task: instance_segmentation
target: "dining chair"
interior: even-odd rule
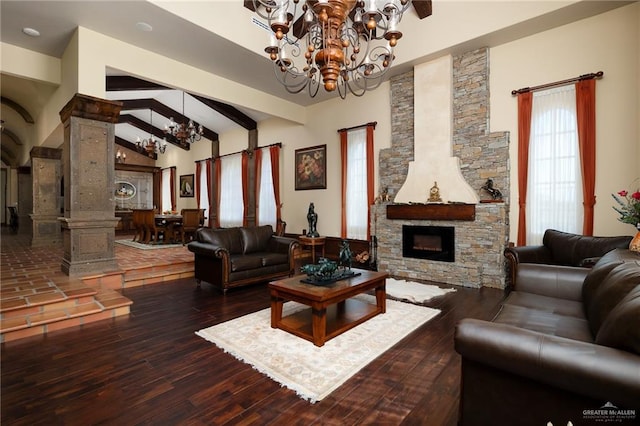
[[[167,229],[167,225],[160,220],[157,220],[155,211],[151,210],[144,213],[144,221],[147,234],[146,235],[145,243],[149,244],[152,240],[155,244],[160,244],[160,235],[164,238],[166,234]]]
[[[150,209],[133,209],[132,216],[132,225],[135,232],[134,236],[132,241],[136,241],[141,243],[145,243],[147,239],[146,224],[145,226],[144,217],[145,212],[149,211],[154,212]]]
[[[199,228],[203,227],[205,218],[204,215],[206,209],[182,209],[181,213],[182,217],[182,224],[177,230],[180,234],[183,245],[192,240],[195,233]]]

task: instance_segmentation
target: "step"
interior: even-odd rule
[[[150,265],[140,266],[124,271],[115,271],[83,277],[83,282],[88,286],[98,288],[106,288],[115,290],[159,283],[185,278],[189,278],[194,276],[194,262],[190,260],[174,263],[159,263]]]
[[[49,303],[44,303],[38,298],[38,304],[12,307],[3,311],[0,326],[0,338],[2,342],[9,342],[27,337],[39,335],[54,331],[129,314],[132,302],[115,291],[106,289],[105,290],[87,289],[83,291],[74,288],[76,294],[64,299],[52,298]]]

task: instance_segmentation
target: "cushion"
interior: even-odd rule
[[[603,345],[634,352],[640,355],[640,283],[627,294],[627,295],[609,314],[601,326],[596,337],[596,343]]]
[[[588,303],[585,303],[586,315],[593,335],[597,336],[600,328],[607,318],[610,313],[627,295],[630,291],[640,284],[640,262],[625,262],[613,268],[604,278],[600,284],[595,290]]]
[[[242,253],[242,241],[239,228],[211,229],[205,229],[198,230],[197,236],[198,242],[207,243],[226,248],[230,254],[238,254]]]
[[[289,258],[288,254],[270,253],[268,254],[263,254],[262,261],[262,266],[269,266],[283,264],[289,264]]]
[[[266,251],[269,241],[273,235],[273,228],[269,225],[263,225],[263,226],[239,228],[242,238],[243,250],[244,254]]]
[[[231,271],[234,272],[244,271],[263,267],[262,266],[262,257],[260,256],[237,255],[231,257]]]
[[[549,229],[547,229],[543,237],[543,245],[549,248],[552,254],[553,260],[558,264],[569,266],[580,266],[585,259],[602,256],[606,253],[616,248],[627,248],[632,237],[626,236],[608,236],[604,237],[580,235]]]

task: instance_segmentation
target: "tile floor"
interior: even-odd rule
[[[4,226],[1,233],[0,268],[0,305],[1,321],[0,330],[2,342],[44,333],[69,326],[75,326],[128,313],[131,302],[116,291],[122,288],[150,284],[193,275],[193,255],[185,246],[155,250],[143,250],[116,244],[115,249],[118,271],[85,277],[70,278],[61,271],[63,245],[40,247],[31,247],[29,233],[13,233]],[[117,235],[115,239],[126,239],[132,236]]]

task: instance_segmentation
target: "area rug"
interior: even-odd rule
[[[386,278],[386,292],[388,296],[401,300],[406,300],[413,303],[421,304],[435,297],[441,296],[447,293],[456,291],[450,288],[444,289],[433,285],[429,285],[403,280],[399,280],[392,278]]]
[[[198,331],[197,335],[215,344],[226,352],[256,369],[282,385],[294,391],[302,398],[314,404],[324,398],[364,367],[413,331],[437,315],[440,311],[436,309],[389,300],[387,300],[386,313],[378,315],[327,342],[321,347],[316,347],[313,343],[279,329],[271,329],[270,324],[270,307],[263,310]],[[286,302],[283,308],[283,317],[307,307],[296,302]],[[375,304],[374,296],[366,295],[357,296],[370,303]]]
[[[168,248],[172,248],[183,247],[182,243],[178,244],[147,244],[141,243],[128,239],[126,240],[116,240],[115,242],[126,246],[143,250],[164,249]]]

